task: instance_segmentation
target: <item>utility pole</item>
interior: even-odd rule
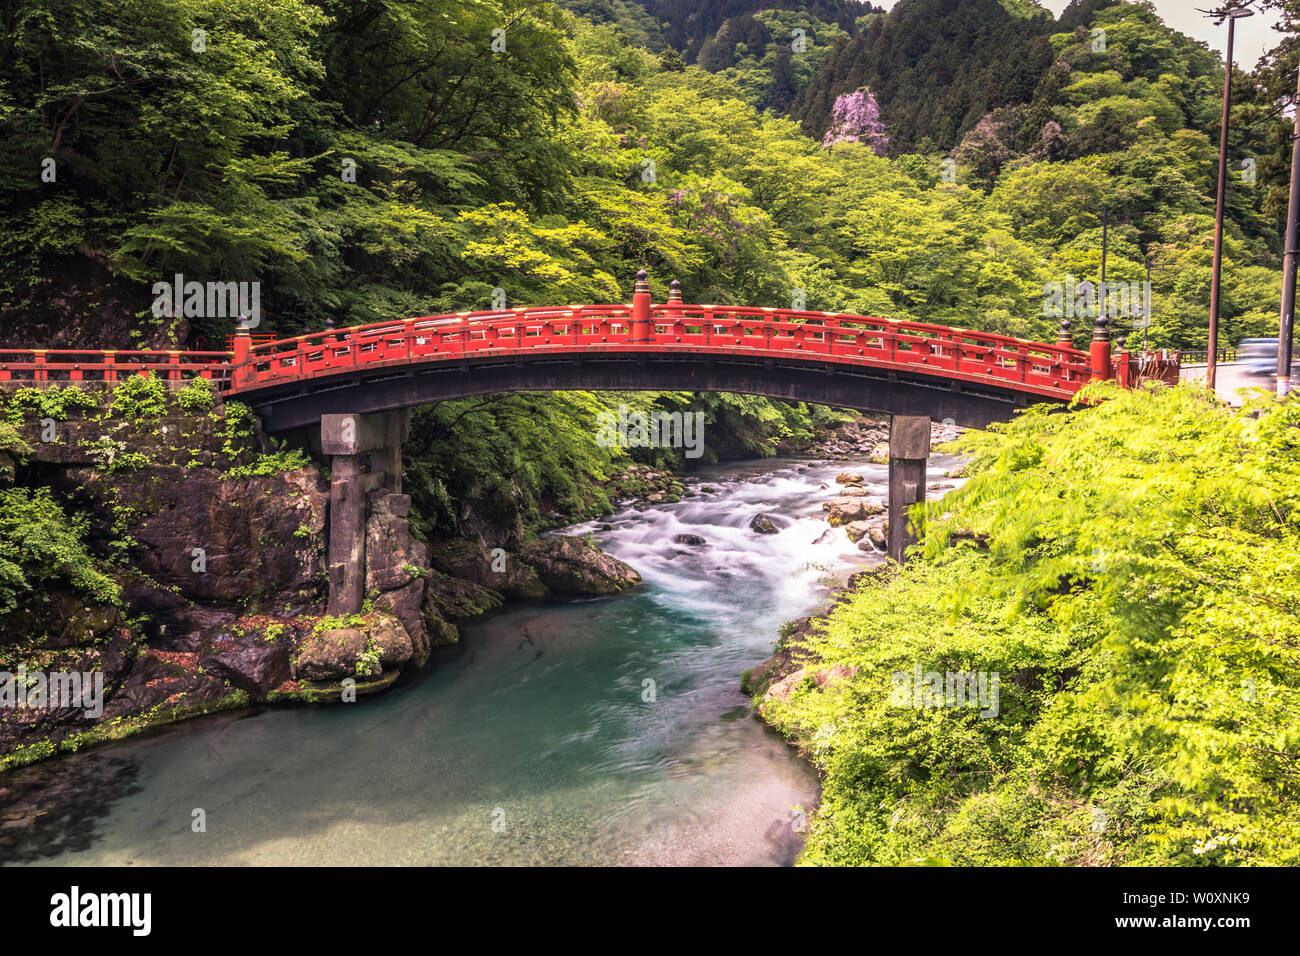
[[[1228,19],[1225,79],[1223,96],[1218,173],[1211,296],[1209,324],[1206,386],[1213,391],[1216,386],[1218,333],[1222,255],[1222,239],[1225,203],[1227,144],[1231,87],[1232,55],[1236,20],[1255,15],[1252,10],[1242,7],[1237,7],[1217,14]]]
[[[1298,70],[1297,89],[1293,135],[1293,148],[1287,225],[1285,234],[1283,288],[1281,301],[1276,378],[1276,397],[1284,397],[1290,389],[1291,357],[1296,287],[1297,257],[1297,221],[1300,214],[1300,70]]]
[[[1144,313],[1143,336],[1143,356],[1147,353],[1148,335],[1152,317],[1152,305],[1153,299],[1150,280],[1151,270],[1149,255],[1144,255],[1146,271],[1146,285],[1144,289],[1144,301],[1143,305]]]
[[[1106,279],[1107,253],[1108,225],[1108,209],[1103,207],[1103,234],[1102,241],[1101,282],[1104,290]]]

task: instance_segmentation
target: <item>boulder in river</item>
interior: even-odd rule
[[[282,625],[276,630],[268,629],[252,634],[240,634],[224,631],[211,640],[201,651],[198,661],[199,667],[214,673],[234,686],[258,697],[264,697],[271,691],[290,678],[290,641],[277,639],[277,634],[285,632],[286,628]]]
[[[534,569],[538,577],[548,590],[558,594],[597,595],[612,594],[639,583],[641,575],[630,566],[618,559],[605,553],[581,538],[557,535],[529,543],[520,550],[519,559]]]
[[[683,533],[675,536],[673,540],[675,543],[696,546],[706,545],[708,543],[706,539],[698,535]]]
[[[355,628],[336,628],[314,632],[301,648],[294,666],[294,677],[312,680],[324,680],[355,676],[358,659],[366,647],[366,634]]]
[[[883,511],[883,506],[878,499],[868,497],[860,498],[841,499],[832,502],[829,509],[828,520],[832,526],[838,526],[864,520]]]
[[[846,472],[838,475],[835,479],[836,484],[853,485],[861,485],[863,481],[862,474]]]
[[[846,533],[851,541],[857,542],[867,536],[870,526],[870,522],[863,520],[849,522],[845,527]]]
[[[777,534],[780,530],[780,528],[774,519],[769,515],[765,513],[759,513],[754,516],[749,525],[750,529],[759,534]]]

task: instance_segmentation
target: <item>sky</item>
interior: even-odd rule
[[[1226,48],[1227,24],[1217,27],[1196,8],[1208,9],[1219,5],[1219,0],[1153,0],[1158,14],[1167,25],[1187,35],[1205,42],[1222,55]],[[1272,11],[1237,21],[1234,45],[1234,61],[1240,69],[1253,69],[1260,56],[1278,42],[1280,34],[1272,28],[1279,17]],[[1041,5],[1059,16],[1068,5],[1069,0],[1039,0]],[[871,0],[878,6],[892,8],[899,0]]]

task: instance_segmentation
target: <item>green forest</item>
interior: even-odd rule
[[[1112,324],[1133,348],[1205,350],[1208,332],[1223,58],[1164,24],[1150,3],[1076,0],[1059,19],[1030,0],[899,0],[892,10],[850,0],[558,0],[0,0],[0,348],[221,349],[230,321],[153,315],[151,285],[175,276],[262,283],[260,332],[288,335],[362,323],[493,307],[625,302],[642,267],[660,303],[675,278],[686,302],[805,308],[929,322],[1053,342],[1061,320],[1044,307],[1051,283],[1151,282],[1151,310]],[[854,676],[830,689],[809,678],[765,715],[808,753],[826,777],[802,862],[813,864],[1298,864],[1297,707],[1300,403],[1259,400],[1235,411],[1190,387],[1122,394],[1101,388],[1097,407],[1030,411],[1013,424],[964,437],[972,481],[922,514],[917,561],[864,584],[818,628],[805,653]],[[453,536],[467,507],[534,529],[609,512],[607,480],[628,451],[596,445],[593,422],[609,406],[704,410],[713,435],[708,458],[766,456],[842,416],[832,409],[731,394],[547,393],[446,402],[415,413],[405,475],[420,535]],[[1248,72],[1234,71],[1219,343],[1277,334],[1295,80],[1300,57],[1300,1],[1264,0],[1284,16],[1274,49]],[[85,590],[105,589],[56,501],[8,490],[0,530],[0,609],[14,606],[52,548]],[[1001,672],[1004,719],[886,706],[889,674],[919,656],[943,668]],[[636,460],[680,470],[679,453],[636,450]],[[1076,318],[1069,335],[1086,349],[1093,323]]]
[[[673,3],[338,2],[50,0],[6,3],[0,61],[0,142],[10,159],[0,175],[0,346],[217,347],[230,330],[222,321],[152,315],[150,283],[176,275],[262,283],[261,332],[292,333],[402,317],[489,308],[498,288],[511,306],[626,301],[636,269],[648,268],[657,302],[677,278],[688,302],[790,306],[920,320],[1054,341],[1058,319],[1044,315],[1044,284],[1100,279],[1104,216],[1108,281],[1152,283],[1151,319],[1128,316],[1113,331],[1156,348],[1205,349],[1210,291],[1220,61],[1204,46],[1167,29],[1147,4],[1075,3],[1058,23],[1031,3],[907,1],[890,14],[857,4],[706,4],[690,22]],[[1227,344],[1276,329],[1290,131],[1278,105],[1293,55],[1285,42],[1258,73],[1240,77],[1233,122],[1220,341]],[[768,401],[697,398],[753,454],[808,426],[807,410],[776,408]],[[871,88],[886,135],[869,144],[830,126],[834,98]],[[434,470],[419,505],[430,516],[438,499],[518,493]],[[538,489],[556,499],[597,493],[569,470],[539,466]],[[519,430],[536,417],[489,407],[494,427]],[[476,475],[516,470],[491,447]],[[567,416],[567,399],[541,399],[544,419]],[[578,475],[600,472],[609,456],[592,448]],[[1087,320],[1073,323],[1077,346],[1092,336]],[[806,35],[800,54],[787,39],[796,28]]]

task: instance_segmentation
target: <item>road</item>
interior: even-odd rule
[[[1237,406],[1243,404],[1242,396],[1237,391],[1241,389],[1264,389],[1270,394],[1275,393],[1275,378],[1273,374],[1261,375],[1251,374],[1244,365],[1237,363],[1220,363],[1216,370],[1216,392],[1221,399]],[[1183,381],[1197,381],[1204,385],[1206,368],[1204,364],[1182,366],[1181,377]]]

